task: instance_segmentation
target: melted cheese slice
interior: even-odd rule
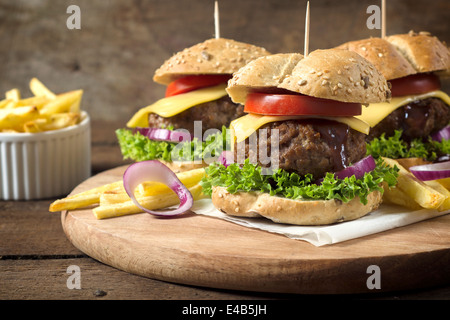
[[[306,115],[298,116],[269,116],[252,114],[248,114],[244,116],[234,120],[230,123],[231,145],[233,148],[235,140],[238,143],[243,141],[247,138],[259,128],[264,125],[271,122],[280,121],[302,119],[312,119],[310,118],[331,120],[347,124],[350,127],[365,134],[369,134],[370,127],[367,123],[355,117],[336,117],[314,116],[304,116]]]
[[[228,94],[225,92],[226,84],[223,84],[215,86],[201,89],[169,97],[163,98],[152,104],[139,110],[134,115],[128,122],[127,126],[131,128],[136,127],[148,127],[148,116],[150,113],[154,113],[162,117],[170,117],[180,113],[194,106],[207,102],[219,99]]]
[[[447,94],[442,91],[437,90],[420,95],[412,95],[400,97],[396,97],[392,98],[390,102],[378,103],[371,104],[367,107],[362,107],[362,114],[355,117],[366,122],[372,127],[373,127],[383,120],[388,115],[398,108],[403,106],[416,100],[426,99],[434,97],[443,100],[446,104],[450,106],[450,98]]]

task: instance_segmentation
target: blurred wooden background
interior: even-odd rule
[[[0,0],[0,93],[16,87],[28,94],[28,82],[33,77],[37,77],[56,93],[80,88],[84,89],[83,108],[88,111],[93,120],[107,120],[118,126],[124,125],[136,110],[151,103],[163,95],[165,88],[152,81],[153,72],[168,58],[176,52],[214,36],[213,0],[57,0]],[[223,0],[219,2],[221,36],[262,46],[272,52],[303,52],[304,29],[306,0]],[[322,0],[311,0],[310,50],[333,47],[347,41],[381,35],[379,30],[369,30],[365,25],[370,14],[365,12],[370,4],[381,5],[381,0],[352,0],[344,1]],[[387,0],[387,34],[405,33],[412,29],[429,31],[450,44],[450,0]],[[70,14],[66,13],[68,5],[77,4],[81,10],[81,30],[69,30],[65,25]],[[450,85],[445,80],[444,89],[449,92]]]

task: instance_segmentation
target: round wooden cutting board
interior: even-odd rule
[[[450,283],[450,214],[437,218],[353,240],[322,247],[315,247],[307,242],[290,239],[284,236],[242,226],[219,219],[188,213],[172,218],[161,218],[143,213],[101,220],[97,220],[90,208],[76,211],[62,212],[62,226],[69,240],[79,249],[94,259],[127,272],[155,279],[183,284],[214,288],[266,292],[313,294],[332,294],[382,292],[423,288]],[[126,167],[118,167],[92,177],[78,186],[72,193],[77,193],[111,182],[120,180]]]

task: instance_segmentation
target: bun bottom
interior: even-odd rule
[[[362,204],[358,197],[346,203],[338,200],[309,200],[301,201],[278,197],[263,193],[257,192],[240,192],[233,194],[229,193],[224,187],[212,187],[212,201],[214,206],[219,210],[231,216],[248,217],[264,217],[271,220],[276,223],[282,223],[296,225],[327,225],[357,219],[377,209],[382,201],[382,193],[375,191],[368,195],[368,201],[367,205]]]

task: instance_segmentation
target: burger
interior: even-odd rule
[[[396,170],[366,155],[366,137],[370,129],[369,124],[355,117],[361,114],[362,105],[386,101],[391,96],[387,82],[374,66],[357,54],[348,50],[330,49],[314,51],[306,57],[296,53],[278,54],[258,58],[236,72],[228,83],[227,91],[233,102],[244,104],[246,115],[230,122],[230,131],[232,151],[223,161],[210,164],[205,170],[207,175],[202,181],[203,191],[211,196],[213,205],[219,210],[229,215],[245,217],[264,217],[278,223],[301,225],[325,225],[359,218],[377,209],[382,201],[382,182],[392,186],[396,184]],[[257,150],[251,142],[256,140]]]
[[[162,66],[155,71],[153,81],[166,86],[165,97],[146,107],[139,109],[127,123],[127,127],[116,131],[123,156],[138,161],[156,159],[164,161],[177,171],[189,169],[193,166],[203,166],[201,159],[205,143],[212,144],[217,144],[217,149],[222,149],[225,137],[220,130],[228,126],[232,120],[243,115],[243,106],[232,102],[225,91],[227,84],[233,73],[255,58],[270,54],[264,48],[224,38],[213,38],[180,51],[164,62]],[[178,160],[172,159],[173,149],[181,142],[187,142],[176,154]],[[200,157],[200,164],[194,165],[192,161],[194,157]]]
[[[442,91],[440,77],[450,70],[450,51],[441,41],[427,32],[416,33],[412,31],[407,34],[392,35],[385,38],[372,38],[348,42],[338,47],[356,52],[369,61],[381,72],[390,84],[392,98],[389,102],[375,103],[362,110],[362,115],[358,117],[371,125],[370,133],[367,138],[369,152],[375,156],[380,156],[397,159],[408,159],[409,166],[426,162],[449,160],[448,127],[450,119],[450,97]]]

